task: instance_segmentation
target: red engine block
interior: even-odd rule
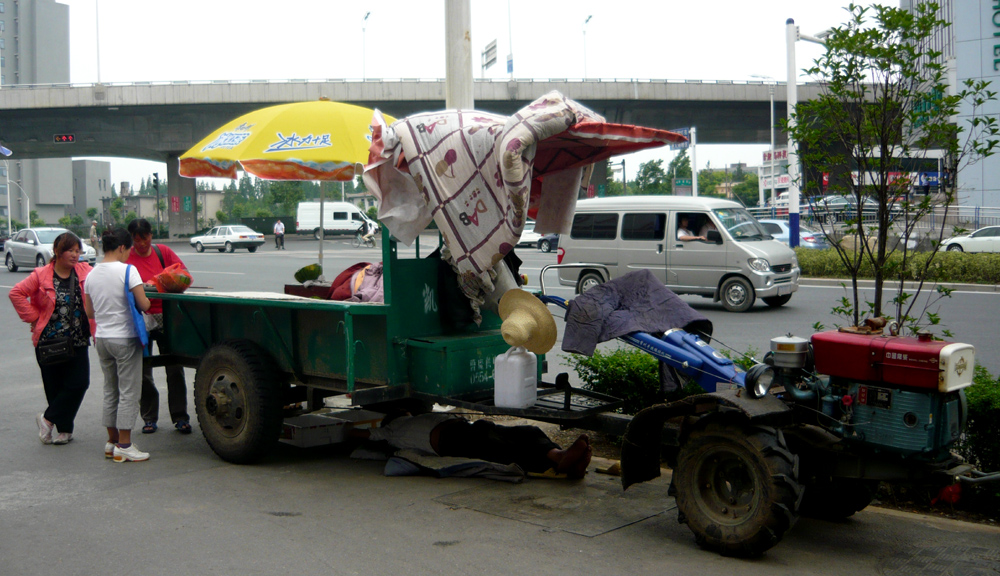
[[[869,335],[835,331],[815,333],[811,338],[814,350],[816,370],[819,373],[853,380],[944,391],[954,390],[970,385],[974,368],[974,349],[971,345],[937,341],[929,339],[878,335]]]

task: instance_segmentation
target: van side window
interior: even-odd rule
[[[628,214],[623,215],[622,224],[622,240],[664,240],[666,224],[666,214],[662,213],[656,214],[642,213]]]
[[[574,216],[573,224],[571,230],[570,237],[576,239],[616,239],[618,223],[618,213],[612,214],[578,214]]]
[[[346,212],[334,212],[334,220],[347,220],[348,213]]]

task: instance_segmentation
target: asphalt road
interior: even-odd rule
[[[622,493],[615,479],[591,473],[584,482],[531,481],[515,486],[486,480],[383,477],[380,463],[349,459],[341,450],[279,447],[257,466],[236,466],[220,461],[203,442],[198,425],[189,437],[164,429],[136,441],[153,456],[147,463],[117,465],[103,458],[104,431],[100,426],[102,374],[91,351],[91,387],[78,416],[74,442],[64,447],[39,444],[34,419],[44,402],[27,328],[8,305],[0,305],[0,456],[0,575],[237,574],[596,574],[803,575],[947,573],[990,574],[1000,571],[1000,529],[868,508],[842,524],[801,519],[780,545],[756,561],[725,558],[699,550],[687,528],[677,523],[664,478]],[[315,242],[290,238],[286,252],[266,247],[255,254],[197,254],[183,246],[174,246],[194,273],[195,283],[223,290],[279,290],[295,269],[315,260]],[[806,288],[780,311],[758,307],[748,314],[728,315],[712,303],[692,301],[716,322],[716,334],[737,349],[752,344],[762,349],[771,335],[791,331],[806,336],[836,296],[836,291]],[[946,314],[968,323],[967,341],[984,337],[996,320],[996,297],[970,295],[947,305]],[[352,248],[340,240],[327,240],[327,270],[336,270],[361,258],[378,260],[378,252]],[[525,251],[526,273],[555,257]],[[26,275],[0,271],[0,294]],[[162,370],[156,377],[165,396]]]

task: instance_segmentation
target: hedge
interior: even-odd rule
[[[927,281],[981,284],[1000,284],[1000,254],[970,254],[962,252],[938,252],[935,257],[928,274]],[[834,249],[821,250],[797,248],[796,255],[804,277],[845,279],[850,276]],[[932,253],[926,252],[910,252],[908,256],[906,280],[915,280]],[[891,255],[885,269],[887,281],[898,280],[898,272],[902,264],[902,252],[897,252]],[[874,277],[871,266],[865,263],[859,273],[859,279],[870,279]]]

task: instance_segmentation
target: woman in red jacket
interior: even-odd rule
[[[39,364],[48,407],[37,418],[40,441],[45,444],[65,444],[71,441],[75,418],[89,385],[90,369],[88,347],[95,327],[87,318],[84,307],[84,281],[91,270],[90,264],[78,261],[83,248],[82,242],[74,233],[66,232],[56,238],[53,245],[54,256],[47,265],[37,268],[11,290],[9,296],[20,318],[30,325],[37,358],[39,342],[70,337],[74,354],[69,359],[53,364]]]

